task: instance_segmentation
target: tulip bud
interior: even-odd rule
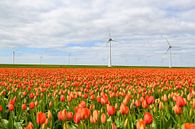
[[[50,109],[51,108],[53,104],[52,103],[50,100],[49,105]]]
[[[128,123],[128,118],[127,118],[124,123],[124,127],[125,129]]]
[[[52,118],[52,114],[50,110],[48,110],[48,120],[51,120]]]
[[[101,116],[101,123],[106,123],[106,115],[103,113]]]

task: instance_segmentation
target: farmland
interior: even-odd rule
[[[98,67],[72,68],[52,67],[50,68],[41,66],[38,68],[0,68],[0,129],[10,129],[14,128],[21,129],[25,128],[28,129],[40,129],[67,129],[71,128],[88,129],[117,129],[136,129],[181,129],[179,128],[191,129],[195,129],[195,69],[191,68],[175,68],[171,69],[165,68],[112,68]]]

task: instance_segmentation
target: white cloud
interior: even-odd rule
[[[138,58],[142,58],[138,55],[151,55],[162,51],[166,51],[167,46],[165,41],[161,37],[161,35],[167,35],[173,45],[184,47],[183,53],[193,53],[191,46],[194,46],[194,37],[195,31],[194,16],[193,18],[195,3],[193,0],[157,0],[139,0],[141,1],[133,0],[92,0],[70,0],[54,0],[56,1],[48,0],[8,0],[4,1],[0,1],[0,48],[45,48],[64,47],[71,44],[71,43],[78,44],[79,47],[68,47],[69,51],[78,55],[78,53],[81,55],[76,57],[78,63],[85,64],[90,63],[88,59],[94,63],[104,63],[107,57],[107,51],[105,46],[105,42],[108,37],[108,33],[111,32],[113,38],[120,42],[113,45],[113,54],[120,56],[114,58],[116,59],[116,64],[125,63],[125,60],[137,60],[130,57],[129,55],[134,55]],[[81,46],[87,42],[92,42],[95,47],[83,47]],[[153,57],[154,60],[158,60],[156,64],[160,64],[157,57],[163,54]],[[93,55],[96,55],[97,59],[93,61]],[[138,61],[137,64],[145,62]],[[96,49],[95,46],[99,46]]]

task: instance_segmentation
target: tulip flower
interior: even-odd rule
[[[136,129],[146,129],[146,125],[144,120],[141,119],[137,121],[136,125]]]
[[[41,112],[38,112],[37,115],[36,120],[37,124],[41,125],[45,123],[46,119],[46,117],[45,113]]]
[[[145,124],[151,124],[153,122],[153,118],[151,114],[149,112],[145,112],[144,115],[144,120]]]
[[[128,114],[129,110],[128,106],[127,106],[122,103],[120,107],[120,112],[122,115],[127,114]]]
[[[32,101],[29,105],[30,109],[34,109],[35,105],[34,101],[33,103]]]
[[[115,107],[113,106],[107,105],[107,112],[109,116],[111,116],[115,114]]]
[[[13,111],[14,109],[14,105],[12,104],[10,104],[8,105],[9,111]]]
[[[34,127],[32,123],[30,121],[28,124],[24,129],[33,129]]]
[[[0,104],[0,112],[4,111],[3,110],[3,108]]]
[[[101,123],[106,123],[106,114],[103,113],[101,116]]]
[[[26,104],[22,104],[22,110],[26,110],[27,108]]]
[[[155,98],[152,96],[147,96],[146,99],[147,104],[149,104],[149,105],[154,103],[155,102]]]
[[[177,114],[181,114],[182,112],[182,108],[180,106],[176,105],[173,107],[174,112]]]

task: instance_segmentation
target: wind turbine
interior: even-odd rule
[[[12,63],[15,64],[15,51],[13,49],[12,54]]]
[[[41,54],[40,59],[40,65],[42,65],[43,56]]]
[[[108,63],[108,67],[112,67],[112,51],[111,46],[112,48],[112,42],[117,42],[111,38],[111,34],[109,32],[109,38],[107,42],[109,43],[109,54]]]
[[[167,48],[166,55],[169,51],[169,68],[173,67],[172,66],[172,48],[173,48],[171,44],[170,43],[166,37],[165,39],[168,45],[168,50]]]
[[[68,65],[70,65],[71,53],[68,53]]]

